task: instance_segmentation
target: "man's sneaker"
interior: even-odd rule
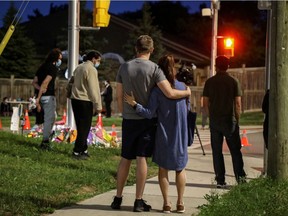
[[[238,177],[240,178],[236,179],[238,184],[240,184],[247,183],[246,176],[242,176],[244,177]]]
[[[87,160],[89,156],[87,156],[88,154],[87,152],[87,155],[86,155],[82,153],[76,152],[72,152],[72,158],[79,160]]]
[[[40,145],[40,148],[43,150],[51,150],[51,147],[49,141],[42,141]]]
[[[89,158],[90,156],[87,150],[86,150],[80,154],[82,154],[82,156]]]
[[[111,208],[114,209],[120,209],[121,208],[122,198],[123,197],[118,198],[120,197],[115,196],[113,202],[111,204]]]
[[[227,184],[226,182],[217,182],[216,188],[217,187],[218,188],[222,188],[222,189],[226,188]]]
[[[136,199],[134,203],[134,206],[133,211],[135,212],[150,211],[152,207],[150,205],[146,204],[146,201],[142,199]]]

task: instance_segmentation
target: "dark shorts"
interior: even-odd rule
[[[155,143],[155,137],[157,125],[157,119],[155,118],[153,119],[145,119],[137,120],[127,119],[123,119],[122,124],[122,149],[121,156],[124,158],[129,160],[136,159],[137,156],[144,157],[151,157],[154,149]]]

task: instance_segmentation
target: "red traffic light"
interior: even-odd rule
[[[228,38],[224,38],[224,49],[225,55],[230,56],[228,57],[233,57],[234,55],[234,38],[226,37]]]
[[[226,49],[230,49],[234,48],[234,38],[224,38],[224,48]]]

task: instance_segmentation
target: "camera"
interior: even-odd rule
[[[176,75],[176,79],[181,82],[183,82],[187,85],[190,86],[195,84],[194,81],[193,70],[197,69],[195,68],[197,67],[193,64],[191,64],[191,68],[188,68],[185,64],[184,62],[179,69],[178,73]]]

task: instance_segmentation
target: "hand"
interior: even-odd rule
[[[189,86],[186,86],[186,90],[188,94],[188,97],[192,96],[191,95],[191,90]]]
[[[35,101],[36,106],[37,110],[37,112],[40,112],[41,110],[41,106],[39,102],[39,101],[38,97]]]
[[[41,112],[41,106],[38,102],[38,104],[36,104],[37,110],[37,112]]]
[[[124,97],[124,101],[130,105],[133,106],[135,106],[137,103],[135,100],[133,93],[134,92],[131,92],[131,96],[129,95],[125,92]]]

